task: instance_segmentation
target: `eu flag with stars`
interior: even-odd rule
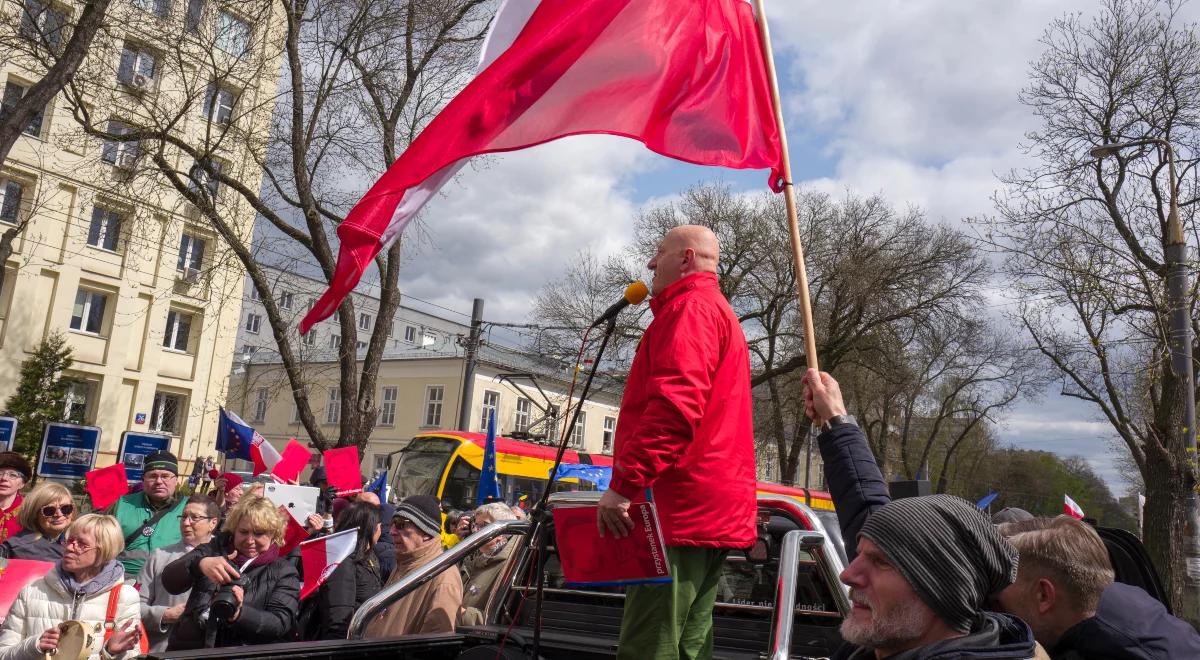
[[[216,449],[225,454],[227,458],[236,458],[248,461],[252,461],[251,450],[254,433],[253,429],[234,413],[226,410],[222,407],[220,411]]]
[[[489,409],[488,431],[485,446],[485,450],[476,502],[477,506],[484,504],[491,498],[495,501],[501,501],[501,492],[496,470],[496,428],[495,409]]]

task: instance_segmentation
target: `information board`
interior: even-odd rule
[[[127,478],[131,482],[143,480],[143,467],[145,457],[155,452],[169,450],[171,438],[165,435],[127,431],[122,434],[118,451],[118,458],[124,465]]]
[[[17,425],[17,419],[10,417],[0,417],[0,451],[12,451],[15,440],[15,436]]]
[[[93,468],[100,443],[101,431],[100,427],[79,425],[61,422],[46,423],[37,470],[38,476],[74,479],[83,479],[85,474]]]

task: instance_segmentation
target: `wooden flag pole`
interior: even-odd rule
[[[754,0],[756,14],[767,70],[782,153],[782,174],[784,178],[784,193],[788,217],[790,239],[803,326],[807,367],[819,370],[808,281],[798,221],[798,216],[780,94],[764,4],[764,0]]]

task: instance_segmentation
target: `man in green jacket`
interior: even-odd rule
[[[178,461],[174,455],[166,450],[147,455],[143,467],[143,487],[141,491],[123,496],[110,508],[110,514],[117,518],[125,538],[125,549],[118,558],[124,566],[127,580],[136,579],[143,565],[155,549],[181,542],[180,517],[185,504],[183,499],[176,496],[178,476]]]

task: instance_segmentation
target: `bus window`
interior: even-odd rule
[[[475,509],[476,501],[481,473],[481,471],[473,467],[459,456],[455,460],[442,494],[442,501],[449,504],[453,508],[465,511]]]
[[[417,437],[401,453],[396,473],[394,490],[396,499],[400,499],[411,495],[424,494],[436,496],[439,483],[447,462],[458,446],[453,441],[441,438]]]

